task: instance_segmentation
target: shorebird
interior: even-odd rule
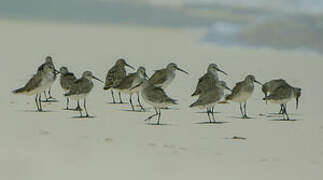
[[[217,65],[212,63],[208,66],[207,73],[205,74],[200,78],[199,79],[197,84],[196,89],[192,95],[190,96],[193,96],[200,95],[202,92],[207,91],[213,86],[215,86],[215,83],[219,80],[217,71],[218,71],[226,75],[227,75],[227,73],[221,70]]]
[[[118,92],[121,92],[129,94],[130,98],[129,101],[132,108],[132,111],[135,111],[134,106],[132,101],[132,97],[133,93],[136,93],[138,98],[138,102],[140,106],[142,111],[146,111],[145,110],[141,104],[139,95],[140,89],[140,87],[134,88],[134,89],[132,88],[136,86],[139,84],[144,80],[142,79],[148,78],[146,71],[144,67],[140,66],[137,71],[138,72],[128,74],[118,85],[113,88],[120,91]]]
[[[149,80],[152,84],[163,89],[167,88],[169,84],[173,81],[176,75],[175,71],[178,70],[183,72],[187,74],[188,74],[187,72],[180,68],[174,63],[169,63],[166,68],[155,71],[155,72],[151,77]]]
[[[90,117],[87,111],[86,104],[86,98],[91,91],[94,85],[93,84],[92,79],[98,80],[98,81],[103,83],[103,81],[102,81],[93,75],[92,72],[88,71],[85,71],[82,75],[82,77],[73,82],[68,92],[64,94],[65,96],[77,101],[82,100],[83,98],[84,102],[83,106],[86,113],[86,116],[84,117]],[[82,113],[82,109],[80,107],[79,111],[80,113],[80,117],[83,117]]]
[[[267,97],[263,98],[263,100],[267,100],[273,103],[282,105],[283,109],[283,113],[282,111],[283,116],[283,120],[285,120],[286,119],[285,116],[286,114],[287,119],[288,120],[289,120],[289,116],[288,116],[286,104],[293,98],[296,98],[296,110],[298,107],[298,102],[301,95],[301,89],[299,88],[293,87],[288,84],[284,84],[276,89],[269,95]]]
[[[124,59],[121,58],[117,60],[115,64],[108,72],[106,76],[105,85],[103,89],[106,90],[107,90],[111,89],[111,93],[113,100],[114,105],[116,102],[114,97],[113,88],[118,85],[121,81],[122,79],[126,77],[126,73],[125,66],[127,66],[133,69],[133,70],[136,68],[134,68],[128,64],[126,62]],[[121,93],[119,91],[119,102],[122,103]]]
[[[51,87],[54,82],[55,82],[57,75],[57,71],[55,71],[54,77],[50,80],[50,84],[51,83],[48,89],[48,95],[49,95],[47,99],[46,90],[44,90],[44,95],[47,103],[49,100],[50,99],[54,99],[51,94]],[[42,71],[43,71],[45,65],[47,64],[51,66],[53,66],[54,70],[55,69],[55,65],[54,64],[51,56],[48,56],[45,58],[45,62],[43,64],[38,67],[37,72]]]
[[[274,92],[274,90],[283,85],[287,84],[287,82],[285,80],[281,79],[274,79],[276,80],[272,80],[263,84],[262,89],[262,90],[265,95],[265,97],[266,97],[273,92]],[[279,114],[282,114],[284,109],[283,105],[281,105],[281,108]],[[267,100],[266,103],[267,105]]]
[[[27,83],[24,87],[14,90],[13,93],[16,94],[35,95],[36,93],[35,100],[38,112],[43,111],[41,101],[41,93],[52,85],[52,81],[55,75],[56,70],[55,69],[54,67],[49,64],[45,64],[42,70],[37,72]]]
[[[65,92],[65,93],[69,92],[70,89],[72,85],[77,79],[75,75],[71,72],[68,71],[68,68],[63,66],[63,67],[60,68],[60,74],[61,72],[60,80],[60,84],[62,88]],[[66,111],[67,110],[69,110],[69,97],[67,97]],[[77,101],[77,108],[76,106],[75,110],[79,111],[81,108],[79,104],[79,101]]]
[[[189,107],[198,107],[202,109],[206,108],[207,110],[207,112],[210,123],[212,123],[210,116],[211,113],[213,119],[213,123],[215,123],[214,111],[214,107],[216,103],[217,103],[221,100],[224,95],[224,89],[231,91],[231,90],[226,84],[224,81],[217,81],[214,87],[213,87],[207,91],[202,93],[199,97],[197,101],[190,105]]]
[[[148,80],[147,79],[143,79],[142,83],[141,83],[131,89],[139,88],[137,87],[141,86],[141,94],[145,102],[151,105],[155,110],[155,114],[152,115],[148,117],[145,121],[151,120],[152,117],[158,116],[156,125],[157,124],[158,126],[160,124],[161,110],[163,108],[165,108],[171,105],[173,105],[177,104],[175,100],[167,96],[167,95],[162,88],[155,86]]]
[[[242,118],[248,118],[246,110],[247,101],[252,94],[254,89],[254,82],[255,82],[262,85],[261,83],[257,81],[253,75],[248,75],[243,81],[236,83],[235,87],[232,89],[232,93],[225,97],[226,100],[231,100],[231,101],[240,103],[240,109],[242,116]],[[242,107],[242,103],[244,103],[244,111],[243,113]]]

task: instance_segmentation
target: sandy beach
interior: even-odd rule
[[[72,179],[83,180],[94,179],[98,180],[109,179],[212,179],[230,180],[234,179],[263,180],[289,179],[294,180],[320,180],[323,175],[323,150],[322,91],[323,87],[322,78],[323,56],[296,51],[278,50],[259,48],[226,47],[200,43],[201,33],[180,28],[152,28],[141,26],[111,25],[92,25],[11,21],[2,19],[0,21],[1,31],[0,52],[1,66],[0,76],[2,84],[1,88],[0,159],[1,179],[14,180],[43,180]],[[115,105],[111,104],[110,92],[103,91],[103,85],[95,81],[95,87],[88,98],[88,112],[96,118],[84,119],[75,118],[79,112],[64,111],[65,103],[64,92],[56,80],[52,92],[59,102],[45,103],[44,108],[47,112],[35,112],[34,96],[13,95],[10,91],[23,86],[34,73],[47,55],[51,55],[57,67],[66,66],[79,77],[86,70],[90,70],[103,81],[108,70],[118,57],[124,57],[130,65],[137,67],[142,66],[146,67],[148,75],[152,75],[153,71],[164,67],[170,62],[175,62],[191,74],[178,72],[174,81],[166,90],[167,94],[178,101],[178,105],[162,112],[161,126],[147,125],[143,120],[154,112],[148,104],[142,104],[150,111],[146,112],[131,112],[129,104]],[[299,110],[295,111],[295,100],[289,102],[288,109],[292,121],[280,121],[281,116],[273,113],[279,112],[279,106],[263,102],[263,94],[260,86],[256,84],[254,93],[248,102],[248,114],[252,119],[241,119],[238,103],[220,104],[215,107],[216,119],[223,124],[204,124],[208,122],[207,115],[198,109],[192,109],[188,107],[195,99],[190,96],[196,85],[198,78],[204,74],[209,63],[215,63],[230,75],[218,75],[232,88],[236,82],[243,80],[246,75],[253,74],[259,82],[280,78],[287,80],[291,85],[302,88]],[[232,139],[235,135],[247,139]],[[128,96],[124,96],[124,100],[128,100]]]

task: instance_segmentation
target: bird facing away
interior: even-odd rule
[[[262,86],[262,90],[265,95],[265,97],[266,97],[276,89],[281,86],[287,84],[287,82],[285,80],[281,79],[274,79],[276,80],[272,80],[263,84]],[[279,114],[282,114],[283,113],[283,109],[284,109],[282,105],[281,104],[281,108]],[[266,103],[267,105],[267,100]]]
[[[296,108],[297,110],[298,106],[299,99],[301,95],[301,89],[299,88],[293,87],[288,84],[284,84],[276,89],[269,95],[267,97],[263,98],[263,100],[267,100],[271,102],[272,103],[279,104],[283,106],[283,120],[285,120],[285,114],[287,119],[288,121],[289,119],[289,117],[287,111],[287,104],[292,98],[296,98]]]
[[[205,74],[200,78],[199,79],[196,88],[194,92],[191,96],[195,96],[199,95],[205,91],[207,91],[213,87],[214,87],[217,81],[219,80],[218,75],[218,71],[226,75],[227,75],[227,73],[221,70],[217,65],[212,63],[208,66],[207,73]]]
[[[129,101],[133,111],[135,111],[134,106],[132,102],[132,97],[133,93],[136,93],[138,98],[138,102],[140,106],[142,111],[146,111],[145,110],[141,104],[139,95],[140,89],[140,87],[134,88],[134,89],[132,88],[136,86],[141,83],[142,83],[143,79],[146,78],[147,78],[146,70],[144,67],[140,66],[137,71],[138,72],[128,74],[114,89],[119,90],[119,92],[121,92],[129,94],[130,98]]]
[[[167,88],[169,84],[173,81],[176,75],[176,70],[182,71],[183,72],[187,74],[188,74],[187,72],[180,68],[174,63],[169,63],[166,68],[155,71],[155,72],[151,77],[149,80],[152,84],[163,89]]]
[[[75,81],[77,80],[76,76],[71,72],[68,71],[68,68],[63,66],[63,67],[60,68],[60,74],[61,72],[60,80],[60,84],[62,88],[65,92],[66,94],[70,89],[71,87],[74,82]],[[69,97],[67,97],[67,101],[66,110],[69,110]],[[77,103],[77,107],[74,109],[79,111],[80,108],[79,101]]]
[[[224,99],[240,103],[240,109],[242,116],[242,118],[248,118],[246,111],[246,107],[247,101],[252,94],[254,89],[254,82],[255,82],[262,85],[261,83],[257,81],[253,75],[248,75],[243,81],[236,83],[235,87],[232,89],[232,93],[225,97],[227,98]],[[244,103],[244,111],[243,113],[242,107],[242,103]]]
[[[113,100],[114,105],[116,102],[114,97],[114,93],[113,91],[114,87],[118,85],[121,81],[123,79],[126,77],[126,71],[125,66],[127,66],[133,69],[133,70],[136,68],[134,68],[128,64],[126,62],[124,59],[121,58],[117,60],[115,64],[108,72],[106,76],[105,85],[103,89],[106,90],[107,90],[111,89],[111,93]],[[119,91],[119,102],[122,103],[121,93]]]
[[[226,84],[224,81],[217,81],[214,87],[213,87],[207,91],[200,94],[199,98],[194,103],[189,106],[192,107],[197,107],[202,109],[206,108],[207,110],[207,112],[210,123],[212,123],[210,116],[211,113],[213,119],[213,123],[215,123],[214,111],[214,107],[216,103],[217,103],[223,98],[224,94],[224,89],[231,91],[231,90]]]
[[[86,98],[91,91],[94,85],[93,84],[92,79],[98,80],[99,81],[103,83],[103,81],[102,81],[93,75],[92,72],[88,71],[85,71],[82,75],[82,77],[73,82],[68,92],[64,94],[65,96],[77,101],[82,100],[83,98],[84,102],[83,106],[86,113],[86,116],[84,117],[90,117],[87,111],[86,104]],[[83,117],[81,108],[79,111],[80,113],[80,117]]]
[[[146,103],[150,104],[155,110],[156,113],[150,116],[146,119],[144,120],[146,121],[150,120],[153,117],[158,116],[157,123],[155,124],[159,125],[160,124],[161,110],[163,108],[165,108],[169,106],[177,104],[175,100],[167,96],[167,95],[163,89],[159,87],[153,85],[149,80],[145,79],[143,79],[143,82],[132,88],[134,89],[139,87],[140,85],[141,87],[141,95]]]
[[[58,72],[59,71],[55,70],[55,75],[52,80],[51,84],[48,89],[48,97],[47,99],[46,91],[44,91],[45,100],[47,103],[50,99],[54,99],[51,94],[51,87],[54,82],[55,82]],[[55,65],[54,64],[51,56],[47,56],[45,59],[45,62],[41,65],[38,67],[37,72],[42,71],[44,68],[45,64],[47,64],[53,66],[54,70],[55,69]]]
[[[35,99],[36,105],[39,112],[43,111],[41,101],[41,93],[52,85],[52,81],[55,75],[55,71],[54,67],[49,64],[45,64],[42,70],[37,72],[27,83],[24,87],[14,90],[13,93],[16,94],[35,95],[36,93]]]

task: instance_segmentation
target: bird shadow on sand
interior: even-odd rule
[[[160,124],[154,123],[152,123],[148,122],[150,123],[145,123],[146,125],[151,126],[173,126],[173,124],[165,123],[158,123]]]
[[[107,104],[121,105],[124,104],[130,104],[127,102],[114,102],[116,103],[112,102],[107,102]]]
[[[240,116],[229,116],[229,118],[237,119],[246,120],[253,120],[257,118],[254,117],[249,117],[249,116],[246,118],[244,118]]]
[[[36,112],[41,113],[52,112],[56,112],[58,111],[48,110],[39,111],[37,110],[20,110],[20,112]]]
[[[201,114],[206,113],[207,113],[207,111],[201,111],[197,112],[194,113],[203,113]],[[222,113],[220,112],[213,112],[216,114]]]
[[[96,119],[96,116],[81,116],[83,117],[79,116],[74,116],[70,118],[76,120],[80,120],[83,119],[81,120],[86,119]]]
[[[232,122],[220,121],[212,122],[212,123],[208,121],[209,122],[198,122],[193,124],[207,125],[223,124],[230,123]]]
[[[48,100],[41,100],[42,103],[48,103],[59,102],[59,100],[55,99],[50,99]]]
[[[145,111],[140,110],[136,110],[124,109],[119,109],[119,111],[130,112],[138,113],[142,112],[140,113],[151,112],[146,110],[148,109],[145,109]]]
[[[279,119],[270,119],[269,121],[283,122],[293,122],[300,121],[300,119],[293,119],[285,120],[281,118]]]

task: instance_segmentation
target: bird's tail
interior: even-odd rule
[[[112,87],[110,86],[104,86],[103,90],[104,88],[104,90],[108,90]]]
[[[232,95],[230,94],[225,97],[226,102],[227,100],[231,100],[232,99]]]
[[[197,101],[193,103],[189,106],[191,108],[199,105],[199,101]]]
[[[25,88],[23,87],[21,88],[19,88],[12,91],[12,93],[17,94],[24,93],[25,92]]]
[[[199,93],[199,91],[197,90],[191,95],[192,97],[198,95]]]

